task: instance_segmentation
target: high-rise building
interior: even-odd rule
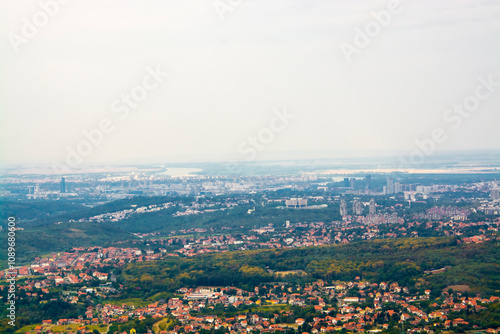
[[[347,205],[345,199],[341,199],[340,206],[340,214],[342,217],[347,216]]]
[[[355,183],[356,179],[354,178],[350,178],[349,183],[349,187],[353,188],[354,190],[355,186]]]
[[[363,211],[363,206],[361,202],[357,200],[356,199],[353,203],[353,211],[355,215],[362,215]]]
[[[393,179],[394,178],[390,177],[388,179],[387,177],[387,182],[385,194],[393,194],[394,192],[394,184]]]
[[[349,178],[344,178],[344,182],[343,180],[344,184],[344,187],[349,187],[350,181],[349,183]]]
[[[369,174],[365,176],[365,189],[368,190],[371,188],[371,175]]]
[[[376,213],[376,204],[374,199],[372,198],[370,201],[369,207],[369,211],[370,215],[372,215]]]
[[[60,193],[66,193],[65,177],[61,177],[60,188]]]

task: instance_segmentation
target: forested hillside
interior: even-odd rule
[[[500,246],[493,242],[478,244],[460,244],[456,238],[423,238],[414,239],[380,240],[343,245],[292,249],[277,249],[222,253],[191,258],[174,258],[155,262],[133,263],[117,270],[118,278],[128,289],[130,296],[147,296],[162,291],[174,291],[181,287],[192,287],[200,285],[227,285],[247,288],[257,285],[262,282],[279,280],[274,274],[277,271],[304,270],[308,275],[304,278],[294,277],[282,279],[301,280],[321,279],[329,281],[338,280],[352,280],[357,276],[374,282],[393,281],[412,286],[423,279],[434,293],[438,294],[449,285],[464,284],[470,285],[473,290],[488,294],[500,289]],[[451,267],[442,274],[426,275],[425,271],[447,267]]]

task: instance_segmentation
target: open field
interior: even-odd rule
[[[95,328],[101,333],[107,333],[109,326],[100,324],[98,325],[89,325],[83,326],[80,324],[67,324],[69,325],[57,326],[59,325],[47,326],[43,326],[43,330],[48,330],[49,328],[53,332],[70,332],[68,331],[76,332],[79,328],[84,327],[92,332]],[[31,325],[23,327],[15,333],[24,333],[34,331],[35,328],[41,324],[36,325]]]

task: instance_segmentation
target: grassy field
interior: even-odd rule
[[[25,326],[16,331],[15,333],[23,333],[30,332],[34,331],[35,327],[39,326],[39,323],[38,325],[34,324],[36,325],[31,325]]]
[[[469,285],[450,285],[443,289],[443,291],[449,291],[447,290],[452,289],[453,291],[460,292],[471,291],[471,289]]]
[[[164,329],[170,324],[172,320],[167,318],[165,318],[157,322],[153,325],[153,329],[154,333],[159,333],[161,329],[162,330],[166,330]]]
[[[268,305],[263,305],[255,307],[253,307],[245,312],[249,313],[264,311],[273,311],[290,310],[291,308],[292,307],[288,304],[266,304]]]
[[[69,325],[57,326],[59,325],[47,326],[43,326],[43,330],[47,330],[50,329],[54,332],[70,332],[68,331],[76,332],[77,329],[83,327],[91,331],[95,329],[102,333],[107,333],[109,325],[101,325],[103,324],[95,325],[90,325],[84,326],[80,324],[67,324]],[[36,325],[31,325],[23,327],[15,332],[18,333],[23,333],[30,332],[34,331],[35,327],[39,326],[40,324]]]

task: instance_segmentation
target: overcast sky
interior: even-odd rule
[[[416,150],[416,141],[431,138],[431,132],[440,127],[446,138],[435,145],[437,150],[474,149],[500,149],[500,87],[482,87],[482,78],[500,82],[500,2],[495,0],[425,0],[401,1],[389,17],[379,14],[389,23],[381,28],[372,12],[388,11],[390,1],[304,0],[147,0],[74,0],[57,6],[47,5],[54,13],[51,18],[43,12],[40,4],[52,1],[0,0],[1,48],[0,104],[1,122],[1,164],[66,162],[69,150],[77,150],[86,139],[82,132],[98,128],[103,119],[112,130],[90,148],[91,152],[82,157],[82,163],[143,161],[150,162],[266,159],[279,156],[297,158],[307,151],[328,157],[328,152],[343,151]],[[121,96],[134,90],[148,94],[126,118]],[[446,111],[455,105],[480,101],[468,117]],[[359,32],[371,29],[370,43],[354,50]],[[155,69],[170,73],[158,83],[148,74]],[[276,109],[283,113],[284,107],[294,118],[276,119]],[[248,136],[256,136],[257,144],[249,142]],[[481,101],[473,96],[479,88]],[[141,88],[145,80],[151,91]],[[28,25],[39,24],[34,32]],[[347,58],[345,49],[353,52]]]

